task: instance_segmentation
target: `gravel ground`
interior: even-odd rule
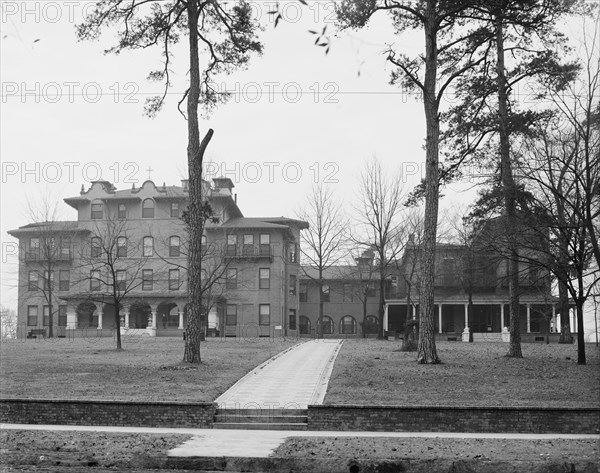
[[[549,440],[486,439],[394,438],[324,437],[305,438],[297,437],[288,439],[270,456],[293,457],[301,457],[388,460],[404,460],[415,459],[422,460],[437,459],[503,461],[600,461],[599,444],[598,440],[573,440],[569,439]]]
[[[14,468],[32,467],[41,468],[62,468],[75,467],[114,468],[121,469],[132,468],[155,467],[154,458],[157,464],[169,450],[188,440],[191,435],[165,434],[138,434],[109,432],[77,432],[1,430],[0,435],[0,466]]]

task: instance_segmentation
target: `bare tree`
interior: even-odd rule
[[[48,337],[55,337],[55,316],[58,312],[58,299],[55,284],[55,277],[60,269],[68,271],[73,257],[73,251],[77,233],[77,222],[63,221],[59,220],[59,213],[58,200],[46,195],[36,202],[27,201],[27,214],[31,223],[26,227],[31,239],[29,247],[22,251],[22,256],[30,269],[29,280],[19,282],[26,285],[27,289],[41,292],[48,308]],[[31,270],[35,266],[36,270]]]
[[[386,280],[395,262],[405,247],[405,233],[399,223],[399,217],[403,207],[402,181],[400,176],[388,175],[378,160],[374,158],[366,163],[360,177],[359,188],[359,197],[360,201],[355,207],[355,217],[358,230],[353,233],[352,237],[353,243],[363,248],[372,249],[375,253],[379,287],[379,305],[378,314],[379,322],[378,339],[384,339],[385,288]]]
[[[306,272],[306,276],[317,284],[319,292],[319,321],[317,325],[317,336],[322,335],[322,326],[324,311],[324,300],[325,272],[330,268],[338,263],[345,257],[344,250],[347,239],[347,229],[348,223],[342,211],[342,207],[336,199],[333,190],[320,183],[313,185],[311,192],[307,197],[305,207],[296,212],[298,219],[308,222],[309,228],[302,233],[303,243],[301,248],[304,264],[316,271],[316,277]]]
[[[0,308],[0,341],[4,342],[8,340],[15,339],[17,335],[17,315],[14,310],[2,305]]]
[[[90,301],[108,305],[113,308],[117,350],[122,350],[121,331],[121,320],[120,313],[125,299],[142,286],[143,282],[142,272],[147,260],[140,251],[139,242],[133,237],[131,223],[124,219],[119,219],[107,212],[105,218],[95,223],[89,245],[81,248],[79,275],[77,279],[77,284],[84,288],[79,295]]]

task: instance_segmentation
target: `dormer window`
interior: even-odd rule
[[[155,202],[151,199],[145,199],[142,204],[142,218],[154,218]]]
[[[101,201],[96,201],[91,204],[91,219],[103,219],[103,215],[104,205]]]
[[[171,210],[170,214],[172,218],[179,218],[180,215],[179,210],[179,204],[178,202],[175,202],[171,203]]]

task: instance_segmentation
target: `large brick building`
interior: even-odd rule
[[[52,299],[53,326],[60,336],[112,336],[116,323],[120,323],[124,331],[144,331],[151,335],[180,335],[186,323],[187,283],[186,229],[181,218],[188,201],[187,180],[180,186],[157,186],[150,180],[138,187],[120,191],[107,181],[96,181],[79,195],[64,200],[77,211],[77,221],[32,223],[8,233],[19,239],[20,254],[18,308],[19,337],[47,330]],[[207,198],[218,221],[206,224],[203,246],[212,250],[202,271],[213,271],[214,286],[206,293],[207,331],[228,335],[267,336],[297,332],[300,230],[307,227],[306,222],[285,218],[244,218],[233,192],[231,179],[222,178],[204,183]],[[121,291],[121,321],[115,321],[114,308],[110,303],[111,282],[106,273],[114,269],[115,291]],[[117,261],[108,269],[105,260],[108,255],[117,256]]]

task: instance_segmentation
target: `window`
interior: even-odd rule
[[[40,242],[39,238],[35,237],[36,238],[30,238],[30,250],[33,251],[39,251],[40,246]]]
[[[228,236],[227,234],[227,241],[226,254],[231,256],[236,255],[237,251],[237,235],[233,234],[229,234]]]
[[[243,237],[243,255],[246,256],[253,256],[254,254],[254,235],[250,234],[244,234]]]
[[[147,236],[143,238],[143,256],[146,257],[152,257],[153,255],[153,239],[151,236]]]
[[[271,254],[270,238],[270,234],[260,234],[259,238],[260,248],[260,255],[263,256],[270,256]]]
[[[48,326],[50,325],[50,306],[48,305],[44,305],[43,308],[43,326],[47,327]]]
[[[310,334],[311,332],[311,323],[309,318],[305,316],[301,315],[299,318],[299,328],[300,334]]]
[[[259,307],[259,325],[270,325],[270,304],[260,304]]]
[[[207,244],[207,239],[206,235],[202,235],[201,240],[201,245],[203,246]]]
[[[357,326],[356,321],[353,316],[347,315],[340,320],[340,333],[345,334],[356,334],[357,330]]]
[[[67,325],[67,306],[65,305],[59,305],[58,308],[58,326],[61,327],[66,327]]]
[[[296,330],[296,310],[294,309],[290,309],[289,312],[289,329],[292,330]]]
[[[117,257],[127,257],[127,238],[125,237],[118,237],[117,240]]]
[[[343,285],[343,302],[352,302],[353,300],[353,296],[352,285],[348,283],[347,283]]]
[[[70,286],[70,274],[69,270],[60,270],[59,273],[59,291],[68,291]]]
[[[93,237],[91,240],[91,257],[94,258],[99,258],[101,255],[101,239],[98,237]]]
[[[295,296],[297,292],[297,288],[296,290],[297,284],[297,279],[296,275],[290,275],[289,280],[289,293],[290,295]]]
[[[259,271],[259,289],[269,289],[270,287],[270,269],[268,268],[260,268]]]
[[[44,291],[48,291],[49,290],[54,289],[54,272],[45,271],[44,273],[43,284]]]
[[[297,263],[298,261],[298,248],[297,244],[292,243],[288,245],[288,261],[290,262]]]
[[[330,302],[330,289],[328,285],[323,285],[322,288],[322,301],[325,302]]]
[[[179,203],[177,202],[172,202],[170,208],[170,216],[173,218],[178,218],[179,216]]]
[[[142,290],[145,291],[152,291],[153,289],[153,270],[151,269],[144,269],[142,272]]]
[[[126,219],[127,213],[126,205],[124,204],[119,204],[118,207],[118,219]]]
[[[103,210],[104,204],[101,202],[93,202],[91,205],[91,219],[102,219],[103,217]]]
[[[28,306],[27,315],[27,325],[30,326],[37,326],[38,320],[38,307],[36,306]]]
[[[227,269],[226,280],[226,288],[229,289],[237,289],[237,269],[235,268],[229,268]]]
[[[90,272],[90,291],[99,291],[101,287],[100,274],[100,270],[93,270],[91,271]]]
[[[124,292],[126,290],[127,284],[126,271],[124,270],[117,270],[116,273],[116,279],[117,287],[118,291]]]
[[[321,334],[333,334],[334,332],[334,324],[332,319],[328,316],[323,316],[323,318],[318,320],[318,325],[320,326],[321,330]]]
[[[60,258],[64,260],[69,260],[71,257],[71,251],[70,247],[71,245],[70,241],[65,241],[61,243],[60,252]]]
[[[142,218],[154,218],[155,202],[151,199],[145,199],[142,204]]]
[[[372,315],[368,315],[364,324],[363,325],[363,329],[365,334],[377,334],[378,332],[378,328],[379,324],[378,319],[376,316]]]
[[[225,322],[227,326],[233,326],[237,325],[237,306],[235,305],[228,304],[226,307],[226,320]]]
[[[306,283],[302,283],[301,281],[300,285],[299,294],[299,302],[307,302],[307,287]]]
[[[180,237],[176,236],[171,236],[169,239],[169,256],[172,257],[179,257],[180,255]]]
[[[178,290],[180,286],[180,282],[179,269],[170,269],[169,272],[169,290]]]
[[[376,286],[374,281],[368,283],[366,296],[369,297],[375,297],[376,293]]]
[[[38,279],[39,275],[37,271],[29,271],[28,288],[29,291],[37,291],[38,289]]]

